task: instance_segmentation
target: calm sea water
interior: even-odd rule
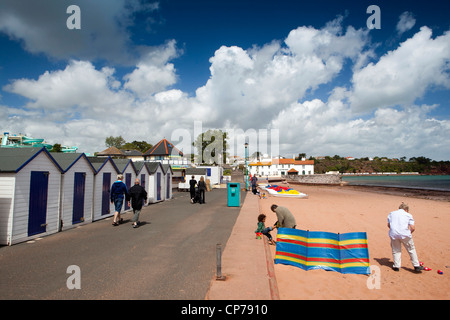
[[[450,191],[450,175],[429,176],[409,175],[376,176],[342,176],[342,181],[346,181],[350,185],[361,185],[378,186],[397,187],[421,189],[432,190],[439,190]]]

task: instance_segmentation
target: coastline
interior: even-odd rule
[[[345,185],[339,187],[343,188],[350,189],[367,192],[378,193],[398,196],[425,199],[429,200],[444,201],[450,202],[450,191],[424,189],[414,188],[395,187],[385,186],[354,185],[343,184]]]

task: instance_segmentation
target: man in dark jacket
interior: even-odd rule
[[[192,175],[191,180],[189,182],[190,189],[190,193],[191,203],[194,203],[195,191],[196,191],[195,188],[196,188],[197,182],[194,175]]]
[[[120,174],[117,177],[117,181],[114,182],[111,188],[110,196],[111,202],[112,203],[114,203],[115,209],[114,217],[113,222],[113,226],[118,226],[119,224],[122,220],[120,217],[120,212],[123,204],[124,198],[129,201],[129,197],[127,187],[123,181],[123,176],[124,175]]]
[[[133,187],[131,187],[129,193],[131,202],[131,206],[133,210],[134,215],[132,219],[133,224],[133,228],[137,228],[139,224],[139,221],[138,221],[141,209],[142,209],[143,204],[147,202],[147,193],[145,189],[140,185],[140,183],[139,179],[136,179]]]

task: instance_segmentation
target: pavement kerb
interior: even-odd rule
[[[222,253],[222,275],[225,276],[225,280],[217,280],[215,275],[211,281],[210,287],[205,299],[208,300],[279,300],[279,295],[275,275],[274,268],[269,245],[266,238],[256,240],[254,232],[257,224],[257,217],[260,212],[259,203],[259,197],[248,192],[229,238]]]

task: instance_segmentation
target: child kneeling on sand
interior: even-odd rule
[[[266,236],[269,240],[269,244],[275,245],[275,241],[272,238],[271,234],[269,233],[274,229],[271,227],[265,227],[265,223],[266,215],[262,214],[261,213],[258,217],[258,221],[257,228],[255,231],[256,234],[261,233]]]

